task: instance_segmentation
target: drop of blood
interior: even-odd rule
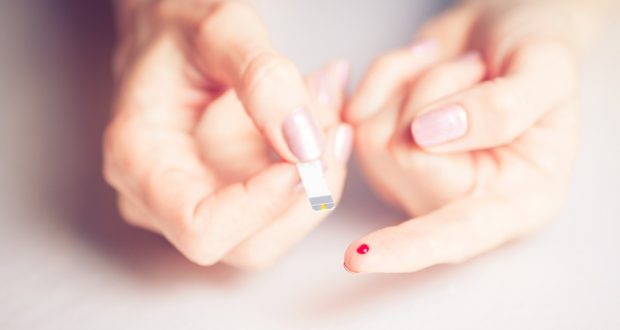
[[[363,244],[359,246],[356,251],[357,251],[358,254],[366,254],[369,250],[369,246],[367,244]]]

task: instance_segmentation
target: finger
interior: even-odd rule
[[[107,180],[119,191],[128,192],[143,204],[152,216],[149,226],[160,232],[191,260],[204,265],[212,264],[251,233],[274,219],[288,202],[292,191],[299,180],[294,165],[286,163],[276,163],[244,182],[221,187],[219,178],[215,177],[200,159],[193,133],[196,121],[194,109],[185,108],[178,104],[182,80],[174,74],[180,72],[173,66],[161,66],[170,61],[170,48],[164,43],[147,55],[136,71],[129,75],[117,102],[117,114],[105,134],[105,158],[104,171]]]
[[[254,11],[244,4],[236,2],[225,2],[215,6],[209,15],[201,21],[197,38],[197,45],[206,72],[213,79],[228,86],[233,86],[244,107],[256,126],[267,138],[276,152],[283,158],[290,161],[306,161],[319,158],[323,150],[323,137],[316,120],[314,110],[309,102],[306,88],[301,75],[293,63],[274,49],[269,38],[268,31]]]
[[[513,192],[508,196],[497,194],[469,197],[454,202],[430,214],[407,221],[397,226],[389,227],[374,232],[356,241],[349,246],[345,254],[345,267],[352,272],[381,272],[392,273],[417,271],[437,264],[460,263],[509,241],[522,236],[545,224],[554,214],[560,204],[548,197],[558,195],[548,193],[543,199],[540,193],[527,190]]]
[[[469,88],[483,79],[485,74],[485,65],[479,52],[475,51],[470,51],[452,60],[437,65],[425,72],[411,87],[408,92],[408,97],[402,114],[400,119],[403,125],[409,125],[416,114],[424,106],[444,97],[451,95]]]
[[[476,6],[472,6],[468,4],[458,4],[431,20],[422,26],[416,34],[415,40],[424,39],[426,38],[431,39],[438,40],[440,44],[438,48],[437,56],[440,61],[448,60],[453,58],[467,49],[470,43],[470,36],[474,27],[474,22],[479,10]]]
[[[251,234],[272,221],[284,210],[299,180],[294,165],[287,163],[276,163],[244,182],[233,184],[214,191],[208,175],[187,166],[190,155],[159,150],[158,157],[149,159],[151,169],[140,184],[144,205],[154,216],[151,220],[156,228],[189,259],[201,265],[210,265],[215,263],[232,248]],[[163,161],[162,158],[173,159],[173,161]],[[180,147],[176,142],[175,149]]]
[[[569,50],[560,44],[548,43],[534,43],[523,47],[514,53],[507,65],[507,69],[503,76],[479,84],[465,91],[445,98],[426,106],[419,110],[411,125],[411,132],[418,145],[431,151],[440,152],[451,152],[482,149],[503,145],[511,142],[530,127],[555,105],[570,95],[575,90],[576,72],[574,60]]]
[[[386,135],[375,131],[381,126],[390,127],[380,123],[380,116],[373,118],[372,122],[364,123],[358,131],[360,135],[359,139],[364,147],[360,148],[359,157],[373,159],[369,162],[375,169],[367,172],[370,177],[378,176],[381,178],[370,180],[380,187],[387,186],[385,190],[393,193],[395,201],[410,214],[423,215],[464,195],[472,189],[476,165],[475,157],[468,153],[441,155],[425,152],[413,143],[409,127],[416,110],[438,98],[466,89],[482,79],[484,72],[484,64],[476,53],[469,53],[454,60],[437,65],[423,74],[410,87],[405,104],[399,116],[397,126],[389,131],[389,140],[384,137],[382,145],[374,145]],[[382,158],[390,160],[387,165],[379,162]],[[372,146],[376,151],[371,155],[367,154]],[[384,157],[376,157],[380,153],[387,153]],[[412,203],[413,198],[416,202]]]
[[[248,270],[261,270],[272,264],[296,243],[300,240],[325,219],[330,213],[313,211],[308,204],[307,196],[301,191],[296,194],[295,199],[287,210],[282,213],[276,220],[253,235],[234,248],[224,259],[225,262],[236,267]],[[337,204],[340,200],[346,174],[346,165],[351,151],[352,141],[352,128],[346,124],[341,124],[330,129],[326,135],[328,143],[324,159],[326,166],[326,179]]]
[[[414,41],[408,48],[392,51],[375,60],[368,71],[364,76],[350,101],[345,112],[345,118],[348,122],[357,123],[373,116],[403,85],[415,79],[418,75],[434,64],[450,58],[461,52],[466,46],[467,40],[466,36],[470,31],[473,14],[471,9],[464,7],[458,7],[444,13],[421,28]]]
[[[306,81],[310,91],[311,99],[316,103],[319,117],[327,138],[326,150],[323,159],[326,169],[326,179],[337,204],[340,199],[346,175],[346,165],[351,152],[353,136],[352,128],[348,125],[339,123],[340,112],[344,101],[344,90],[348,76],[349,66],[346,61],[339,60],[330,63],[317,73],[308,77]],[[264,227],[230,251],[223,261],[236,267],[248,270],[261,270],[272,264],[293,245],[302,238],[331,213],[313,211],[309,206],[306,194],[300,188],[290,206],[274,222]]]
[[[158,229],[154,225],[152,220],[156,217],[149,212],[147,208],[140,202],[134,198],[124,195],[118,195],[117,202],[119,212],[122,218],[127,222],[132,225],[140,228],[159,233]]]
[[[307,77],[306,82],[312,101],[315,105],[320,125],[323,127],[332,127],[341,122],[341,116],[343,107],[346,97],[346,88],[349,80],[350,72],[350,65],[348,61],[344,60],[337,60],[329,63],[325,66],[317,73]]]
[[[405,84],[413,79],[419,73],[430,66],[435,60],[436,54],[437,42],[432,39],[424,39],[417,42],[409,48],[396,50],[383,55],[373,62],[354,93],[345,111],[345,119],[351,123],[358,123],[376,114],[391,97]]]

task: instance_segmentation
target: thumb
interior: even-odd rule
[[[306,87],[301,74],[292,62],[273,48],[266,28],[253,10],[247,5],[232,2],[217,5],[201,22],[197,35],[197,44],[201,59],[210,77],[217,81],[233,88],[256,126],[266,137],[279,156],[290,161],[307,161],[321,157],[324,145],[323,136],[310,103]]]

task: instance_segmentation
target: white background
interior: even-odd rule
[[[113,194],[100,177],[100,135],[106,120],[110,96],[109,58],[112,41],[111,13],[105,1],[2,0],[0,10],[0,328],[5,329],[171,329],[376,329],[380,328],[439,329],[620,329],[620,90],[620,19],[613,23],[585,63],[583,85],[583,142],[567,207],[553,225],[526,240],[514,243],[460,266],[440,266],[416,274],[394,275],[352,275],[342,269],[342,253],[350,241],[372,230],[398,222],[404,216],[378,202],[354,168],[347,186],[343,203],[329,219],[270,270],[257,274],[244,274],[222,265],[205,269],[191,264],[159,237],[124,225],[115,212]],[[348,57],[354,62],[354,76],[357,80],[370,60],[382,51],[407,43],[418,25],[442,7],[436,1],[378,1],[318,1],[264,0],[258,6],[272,30],[276,44],[307,72],[333,57]]]

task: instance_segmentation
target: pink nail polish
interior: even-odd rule
[[[283,133],[285,140],[294,156],[301,161],[308,161],[316,159],[320,157],[322,153],[324,145],[324,141],[322,133],[313,117],[307,110],[302,108],[294,111],[285,118],[283,125]]]
[[[471,50],[473,51],[469,51],[463,54],[458,57],[458,60],[462,62],[477,61],[483,60],[482,59],[482,55],[479,51]]]
[[[352,150],[353,134],[353,130],[351,126],[347,124],[340,124],[337,129],[334,140],[334,144],[333,149],[334,155],[337,161],[344,165],[348,162]]]
[[[318,92],[318,103],[321,105],[325,106],[329,104],[331,98],[330,97],[330,88],[327,75],[325,72],[321,72],[318,76],[317,78]]]
[[[459,105],[454,104],[427,112],[415,118],[411,126],[413,137],[417,144],[424,147],[428,147],[441,144],[455,140],[465,135],[468,125],[467,115],[464,109]]]
[[[410,51],[417,56],[432,57],[436,54],[437,48],[437,43],[433,39],[427,38],[421,38],[416,40],[409,46]]]
[[[334,69],[333,78],[336,84],[340,89],[344,89],[347,85],[351,69],[350,63],[345,60],[340,60],[334,64]]]

